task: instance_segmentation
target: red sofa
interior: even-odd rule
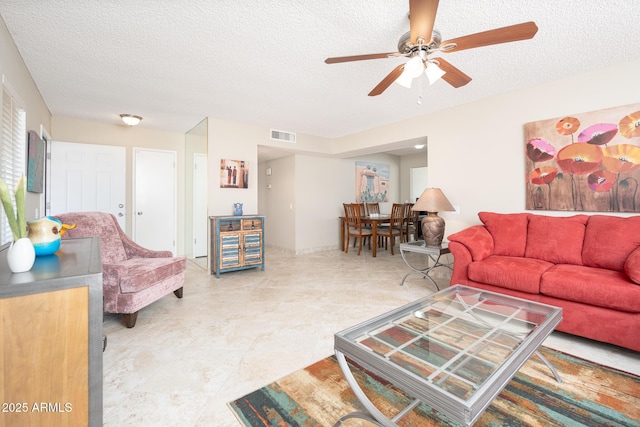
[[[554,217],[528,213],[505,214],[482,212],[478,214],[483,225],[474,225],[448,237],[450,250],[455,258],[451,284],[462,284],[557,306],[563,308],[563,319],[556,330],[640,351],[640,216],[626,218],[603,215],[577,215],[566,217]]]

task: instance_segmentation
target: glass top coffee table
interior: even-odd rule
[[[456,285],[335,334],[335,351],[339,364],[348,383],[368,413],[359,412],[342,416],[336,425],[349,418],[364,418],[378,425],[388,427],[396,426],[396,422],[422,402],[464,425],[472,425],[534,352],[548,367],[558,382],[562,382],[554,367],[536,350],[562,319],[561,308],[460,285]],[[345,357],[385,379],[407,393],[416,400],[389,420],[368,399],[356,381],[346,361]]]

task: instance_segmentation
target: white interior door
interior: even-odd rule
[[[50,188],[51,192],[50,205],[47,210],[51,215],[68,212],[79,212],[94,211],[107,212],[115,215],[122,229],[125,230],[126,171],[126,147],[121,147],[52,141],[50,153]]]
[[[193,257],[202,257],[207,256],[207,217],[208,213],[207,208],[207,154],[195,153],[194,157],[193,198],[194,202],[193,211],[193,234],[194,238],[193,247]]]
[[[133,228],[133,240],[137,243],[146,248],[154,250],[169,250],[176,254],[177,215],[176,210],[176,151],[167,151],[133,148],[133,168],[134,204],[132,224]]]

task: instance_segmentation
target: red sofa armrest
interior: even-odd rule
[[[486,258],[492,254],[494,250],[494,242],[491,235],[484,225],[475,225],[448,236],[449,243],[449,247],[451,250],[451,242],[455,242],[461,245],[460,249],[465,248],[469,253],[472,261],[479,261]],[[455,253],[454,255],[454,261],[456,260]],[[458,245],[454,245],[458,249]]]
[[[449,244],[448,246],[454,259],[451,281],[451,285],[460,284],[465,285],[469,285],[468,272],[468,266],[474,261],[479,261],[486,258],[493,253],[494,244],[492,236],[483,225],[475,225],[456,233],[448,236]]]
[[[628,278],[636,284],[640,284],[640,247],[638,247],[630,254],[625,262],[624,266],[624,270]]]

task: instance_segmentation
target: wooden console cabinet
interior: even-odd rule
[[[0,248],[0,366],[2,378],[0,385],[0,426],[63,427],[102,426],[103,334],[102,330],[103,316],[102,265],[98,238],[63,240],[57,253],[44,257],[37,257],[33,268],[28,272],[12,274],[6,262],[7,245]]]
[[[211,273],[219,278],[221,273],[232,271],[260,267],[264,272],[264,216],[253,215],[249,216],[210,216],[211,244]]]

